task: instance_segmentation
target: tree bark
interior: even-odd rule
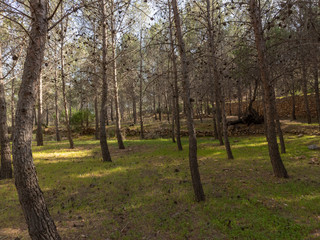
[[[133,83],[132,92],[132,100],[133,116],[133,121],[134,125],[137,124],[137,111],[136,107],[137,109],[136,102],[136,97],[134,89],[134,85]]]
[[[37,124],[37,130],[36,134],[37,146],[43,146],[43,138],[42,125],[43,117],[42,118],[43,111],[42,100],[43,98],[42,93],[42,89],[43,85],[42,82],[42,78],[41,74],[40,74],[38,82],[38,92],[37,96],[38,100],[38,109],[37,107],[38,112],[37,117],[38,117]]]
[[[0,179],[5,179],[12,178],[12,169],[11,158],[10,141],[8,136],[7,115],[7,109],[5,95],[5,87],[3,75],[2,70],[2,54],[1,43],[0,45],[0,139],[1,153],[0,151],[1,158]]]
[[[116,116],[116,133],[118,145],[119,149],[125,149],[125,147],[123,141],[123,137],[121,131],[121,118],[120,114],[119,97],[118,80],[117,75],[117,71],[116,50],[116,32],[115,28],[114,11],[114,0],[111,0],[112,9],[111,20],[111,27],[112,47],[112,54],[113,60],[112,58],[113,69],[113,73],[114,93],[115,108]]]
[[[174,85],[174,91],[173,95],[174,101],[175,121],[176,131],[176,136],[177,146],[179,151],[182,151],[183,149],[181,141],[181,134],[180,119],[179,102],[179,98],[178,77],[178,72],[177,67],[176,56],[174,46],[174,42],[172,29],[171,12],[171,7],[170,0],[168,0],[169,10],[169,35],[170,39],[171,55],[172,66]]]
[[[188,73],[188,65],[187,58],[185,50],[185,46],[181,30],[180,18],[176,0],[172,0],[172,6],[174,15],[174,19],[176,28],[176,34],[178,42],[178,46],[181,59],[181,64],[183,80],[184,98],[186,109],[187,124],[188,128],[189,138],[189,162],[192,180],[195,197],[196,201],[204,201],[205,197],[201,181],[200,176],[198,165],[197,154],[197,145],[196,132],[194,126],[194,122],[192,116],[192,106],[190,96],[190,85]]]
[[[140,47],[139,51],[140,55],[140,70],[139,77],[140,81],[139,88],[139,108],[140,126],[140,138],[143,139],[144,139],[144,133],[143,116],[143,112],[142,105],[143,95],[142,86],[143,82],[142,69],[143,58],[142,53],[142,28],[140,31]]]
[[[13,134],[15,127],[15,111],[14,113],[15,109],[15,77],[14,75],[12,80],[11,87],[11,140],[13,140]]]
[[[70,125],[71,111],[70,112],[70,117],[69,115],[67,103],[66,94],[66,85],[65,81],[64,64],[64,58],[63,54],[64,44],[64,31],[67,27],[67,23],[65,29],[63,28],[63,22],[61,22],[61,30],[60,28],[61,34],[61,39],[60,54],[61,68],[61,72],[62,88],[63,102],[65,113],[65,119],[67,131],[67,136],[69,141],[70,149],[74,149],[74,145],[72,137],[71,129]],[[61,14],[63,11],[63,5],[61,2]],[[71,103],[70,101],[70,105],[71,107]]]
[[[33,116],[33,108],[36,98],[36,91],[37,81],[40,76],[42,62],[43,60],[48,27],[47,18],[47,11],[48,1],[44,0],[29,0],[32,16],[29,45],[27,51],[19,94],[19,99],[17,105],[13,146],[13,159],[15,174],[15,184],[18,192],[19,198],[28,227],[29,232],[31,239],[35,240],[52,239],[57,240],[61,239],[58,233],[55,225],[49,213],[44,200],[43,194],[39,186],[35,168],[33,161],[31,146],[32,140]]]
[[[224,143],[226,150],[228,158],[229,159],[234,159],[231,148],[228,136],[228,128],[226,116],[225,107],[225,100],[223,96],[222,98],[221,105],[222,119],[223,131]]]
[[[215,102],[215,106],[216,106],[214,115],[215,117],[217,134],[220,145],[224,145],[223,138],[222,130],[223,130],[222,124],[221,101],[221,84],[219,78],[219,73],[217,68],[217,64],[215,51],[214,44],[213,27],[211,21],[211,10],[210,0],[206,0],[207,14],[208,36],[209,34],[208,44],[209,42],[210,55],[208,55],[209,69],[209,75],[211,76],[212,80],[212,84],[214,91],[213,97],[214,96],[213,102],[214,101]],[[213,70],[214,78],[210,75],[212,74],[211,67]]]
[[[56,137],[56,141],[61,141],[60,133],[59,128],[59,115],[58,98],[58,87],[57,83],[58,79],[57,72],[57,61],[55,61],[55,66],[54,79],[55,97],[54,103],[55,105],[55,127]],[[57,50],[57,46],[55,43],[55,53]]]
[[[102,26],[102,91],[101,102],[100,123],[100,143],[102,154],[102,158],[104,162],[112,162],[111,156],[109,150],[107,142],[107,136],[105,126],[106,111],[107,96],[108,92],[107,75],[107,39],[106,18],[106,7],[105,0],[100,0],[101,8],[101,12],[102,20],[101,18]]]
[[[265,40],[263,34],[261,19],[261,15],[260,10],[257,4],[256,0],[250,0],[249,4],[250,8],[249,10],[251,18],[253,30],[254,30],[255,42],[258,55],[258,63],[259,63],[261,79],[263,84],[264,92],[265,109],[266,114],[265,116],[267,128],[267,132],[266,132],[268,143],[269,154],[273,169],[274,175],[280,178],[287,178],[288,176],[287,172],[283,164],[280,154],[278,146],[276,134],[275,113],[275,103],[274,99],[273,94],[274,89],[270,79],[266,57],[266,47]]]
[[[295,90],[295,83],[293,77],[294,76],[290,76],[292,77],[292,90],[291,94],[292,100],[292,112],[291,117],[292,115],[292,120],[296,120],[296,110],[295,112],[296,105]]]
[[[305,61],[303,59],[302,61],[302,87],[304,99],[305,108],[306,112],[307,122],[309,124],[311,124],[311,116],[309,104],[308,97],[307,80],[307,69],[305,65]]]

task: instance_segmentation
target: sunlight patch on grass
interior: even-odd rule
[[[88,173],[77,175],[78,178],[89,178],[98,177],[102,177],[117,173],[123,172],[129,169],[129,167],[122,167],[120,166],[115,168],[109,169],[107,169],[95,171]]]

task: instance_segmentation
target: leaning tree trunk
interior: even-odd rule
[[[43,113],[43,109],[42,102],[43,98],[42,91],[43,86],[42,82],[42,78],[41,74],[40,74],[38,82],[38,92],[37,96],[38,100],[38,109],[37,107],[38,112],[37,117],[38,117],[37,126],[36,136],[37,146],[43,146],[43,137],[42,126],[43,116],[42,118]]]
[[[187,122],[189,137],[189,162],[192,180],[195,197],[196,201],[204,201],[205,197],[201,181],[200,176],[198,165],[197,154],[197,145],[196,132],[194,126],[194,122],[192,116],[192,106],[190,96],[190,85],[188,73],[188,62],[185,50],[185,46],[181,30],[180,19],[179,13],[176,0],[172,0],[172,6],[174,15],[174,19],[176,28],[176,34],[178,42],[178,46],[181,58],[181,62],[183,81],[184,96],[184,100],[186,108],[186,112]]]
[[[62,21],[61,23],[61,45],[60,54],[61,72],[62,88],[63,102],[65,113],[65,119],[67,131],[67,136],[69,141],[70,149],[73,149],[74,147],[71,130],[70,124],[71,112],[71,108],[70,111],[70,117],[69,114],[68,108],[67,104],[65,76],[64,69],[64,58],[63,54],[64,44],[64,40],[65,34],[64,36],[64,31],[66,31],[67,26],[67,22],[64,30],[63,23]],[[61,13],[63,9],[63,4],[61,4]],[[70,105],[71,107],[71,103],[70,101]]]
[[[2,57],[1,44],[0,46],[0,138],[1,154],[0,152],[1,157],[0,178],[1,179],[13,178],[12,177],[12,169],[11,158],[10,141],[8,136],[7,115],[7,111],[5,95],[5,86],[2,71]]]
[[[48,1],[44,0],[29,0],[32,17],[29,45],[27,51],[22,78],[16,112],[14,137],[13,144],[13,159],[15,175],[15,184],[18,192],[19,198],[28,227],[29,232],[31,239],[36,240],[51,239],[58,240],[60,238],[55,225],[48,211],[43,194],[39,186],[35,168],[33,161],[31,145],[32,141],[33,115],[33,107],[35,103],[36,95],[36,89],[37,81],[40,76],[42,62],[44,57],[44,53],[48,27],[47,16],[47,11]]]
[[[112,29],[111,27],[112,45],[112,60],[113,74],[114,94],[115,105],[116,119],[116,133],[118,145],[119,149],[125,149],[125,147],[123,141],[123,137],[121,131],[121,118],[120,114],[119,97],[118,80],[117,75],[117,71],[116,50],[116,30],[114,29],[115,25],[114,18],[114,12],[111,13],[111,23]],[[114,0],[111,0],[112,10],[113,11],[114,11]]]
[[[171,11],[171,9],[170,0],[168,0],[169,10],[169,29],[170,33],[169,34],[170,40],[172,68],[174,80],[174,91],[173,95],[174,101],[175,121],[176,131],[176,138],[178,150],[181,151],[183,150],[181,140],[181,132],[180,121],[179,100],[178,77],[178,73],[176,60],[176,56],[174,46],[174,42],[172,30]]]
[[[102,89],[100,119],[100,143],[102,154],[102,158],[104,162],[110,162],[112,161],[107,142],[107,136],[105,126],[106,110],[107,96],[108,92],[107,77],[107,31],[105,21],[106,23],[106,7],[105,0],[100,0],[101,5],[102,23]]]
[[[266,58],[266,47],[265,40],[263,36],[263,32],[261,20],[260,10],[257,5],[256,0],[250,0],[250,8],[249,10],[251,18],[253,30],[254,30],[255,42],[258,55],[258,63],[259,63],[261,79],[263,84],[264,92],[264,96],[266,117],[266,125],[267,135],[269,154],[275,176],[282,178],[287,178],[288,176],[287,172],[283,164],[278,147],[276,131],[275,116],[276,109],[275,108],[275,103],[273,95],[274,88],[270,80]]]

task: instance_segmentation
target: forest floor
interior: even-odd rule
[[[126,150],[119,150],[114,139],[109,141],[113,163],[102,163],[99,144],[91,135],[75,138],[75,149],[68,149],[68,142],[46,141],[43,147],[33,146],[33,154],[40,184],[50,211],[63,239],[90,239],[94,240],[119,239],[158,239],[162,240],[197,239],[320,239],[320,151],[307,149],[309,144],[320,144],[320,135],[284,135],[288,153],[281,155],[290,177],[286,179],[278,179],[273,176],[265,139],[262,135],[254,136],[230,137],[235,160],[227,160],[224,147],[210,137],[198,138],[198,148],[199,166],[207,201],[200,203],[195,202],[191,183],[188,163],[187,138],[183,138],[184,151],[179,152],[170,139],[161,139],[145,140],[129,139],[125,140]],[[13,180],[0,180],[0,240],[19,239],[29,239],[27,229],[19,203]]]

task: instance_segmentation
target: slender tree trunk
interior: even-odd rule
[[[156,100],[156,93],[155,86],[153,86],[153,106],[154,120],[157,121],[158,117],[157,119],[157,115]]]
[[[46,127],[50,126],[49,125],[49,110],[47,105],[46,107]]]
[[[114,113],[113,106],[113,99],[111,96],[110,101],[110,119],[112,123],[114,122],[114,118],[113,113]]]
[[[55,105],[55,127],[56,137],[56,141],[61,141],[60,133],[59,128],[59,115],[58,98],[58,87],[57,80],[58,82],[57,71],[57,60],[55,60],[55,64],[54,79],[55,97],[54,103]],[[55,53],[57,50],[57,44],[55,44]]]
[[[137,124],[137,110],[136,101],[136,97],[134,89],[134,85],[133,83],[132,90],[132,102],[133,114],[132,112],[133,116],[133,121],[134,125]]]
[[[115,108],[116,116],[116,133],[118,145],[119,149],[125,149],[125,147],[123,141],[123,137],[121,131],[121,118],[120,114],[119,97],[118,83],[117,72],[116,50],[116,30],[114,29],[115,25],[114,18],[114,0],[111,0],[112,9],[111,20],[112,28],[111,26],[112,46],[112,54],[113,60],[112,58],[113,68],[113,73],[114,93]]]
[[[47,37],[47,11],[48,1],[42,0],[29,0],[32,17],[29,45],[27,51],[22,77],[22,81],[19,93],[19,99],[17,105],[13,146],[13,161],[15,173],[15,183],[18,193],[19,198],[28,227],[29,232],[31,239],[35,240],[52,239],[57,240],[61,239],[58,233],[55,225],[49,213],[44,200],[43,194],[39,186],[35,168],[33,161],[31,145],[32,141],[33,115],[33,107],[35,103],[37,81],[40,76],[42,63],[44,55],[45,45]]]
[[[267,125],[267,135],[269,154],[275,176],[281,178],[287,178],[288,176],[287,172],[283,164],[279,151],[276,134],[275,113],[275,103],[273,95],[274,90],[270,78],[268,71],[268,67],[265,54],[266,54],[266,49],[265,40],[263,34],[260,11],[259,7],[257,5],[256,0],[250,0],[249,4],[250,8],[249,10],[253,27],[255,38],[256,47],[258,55],[258,60],[260,69],[261,79],[263,84],[264,90],[264,97],[266,114],[265,117]]]
[[[209,73],[211,76],[211,67],[213,70],[214,78],[212,78],[212,83],[214,91],[214,95],[213,93],[216,109],[215,107],[215,112],[214,114],[216,123],[216,127],[218,138],[220,145],[224,145],[222,132],[223,128],[221,125],[222,121],[221,104],[221,90],[219,78],[219,73],[217,67],[216,57],[214,45],[214,41],[213,28],[211,21],[211,10],[210,0],[206,0],[207,14],[207,19],[208,29],[209,39],[208,43],[209,43],[210,54],[208,58],[209,66]]]
[[[176,56],[174,46],[174,42],[172,29],[171,12],[171,7],[170,0],[168,0],[169,12],[169,34],[170,38],[171,56],[172,66],[174,85],[174,91],[173,95],[174,101],[175,117],[176,135],[177,146],[179,151],[183,151],[181,140],[181,134],[180,119],[179,98],[178,77],[178,73],[176,60]]]
[[[304,60],[302,60],[302,87],[304,99],[306,113],[307,121],[308,124],[311,124],[311,115],[309,105],[308,97],[307,82],[307,68],[306,68]]]
[[[41,74],[40,74],[38,82],[38,95],[37,93],[38,101],[38,111],[37,118],[38,116],[37,127],[36,138],[37,142],[37,146],[43,146],[43,139],[42,124],[43,116],[42,118],[43,113],[42,98],[43,98],[42,93],[42,89],[43,85],[42,82],[42,78]]]
[[[228,128],[226,116],[225,107],[225,101],[224,97],[222,97],[221,106],[222,116],[223,134],[224,139],[224,143],[226,150],[228,158],[229,159],[234,159],[231,148],[228,136]]]
[[[239,82],[237,85],[237,89],[238,105],[238,119],[240,119],[242,115],[242,111],[241,106],[242,105],[241,102],[242,97],[241,90],[241,86]]]
[[[14,75],[12,80],[11,87],[11,140],[13,140],[13,135],[15,134],[13,134],[15,127],[15,87],[14,89],[15,85],[15,77]]]
[[[7,115],[7,111],[5,95],[5,87],[2,70],[2,53],[1,42],[0,44],[0,141],[1,151],[0,153],[1,157],[0,178],[1,179],[13,178],[12,177],[12,169],[11,158],[10,141],[8,136]]]
[[[96,27],[94,24],[94,34],[93,38],[94,46],[94,60],[93,60],[95,64],[94,63],[93,70],[94,88],[95,92],[94,99],[95,119],[95,139],[98,140],[99,140],[100,136],[99,121],[99,116],[98,99],[99,79],[97,76],[97,70],[96,66],[97,62],[97,50],[96,52],[97,44]]]
[[[173,85],[171,85],[172,89],[172,101],[171,105],[172,115],[172,127],[171,125],[172,132],[171,130],[172,142],[175,143],[176,143],[175,136],[175,121],[177,112],[175,108],[175,102],[174,93],[174,89]]]
[[[100,123],[100,144],[102,153],[102,157],[104,162],[110,162],[112,161],[107,142],[107,136],[105,127],[105,123],[106,113],[105,114],[106,107],[108,90],[107,77],[107,39],[106,18],[107,12],[106,7],[105,0],[100,0],[101,5],[102,23],[102,91],[101,102]]]
[[[185,103],[186,107],[186,112],[187,122],[189,137],[189,162],[192,180],[195,197],[196,201],[204,201],[205,197],[201,182],[199,168],[198,169],[197,150],[197,144],[196,133],[192,116],[192,106],[190,96],[190,85],[188,73],[188,62],[185,50],[185,46],[181,30],[180,19],[179,13],[176,0],[172,0],[172,6],[174,15],[174,19],[176,28],[176,34],[178,42],[178,46],[181,58],[181,63],[183,80],[184,98]]]
[[[54,80],[55,86],[55,125],[56,137],[56,141],[61,141],[60,133],[59,128],[59,115],[58,98],[58,94],[57,77],[57,72],[55,69],[55,76]]]
[[[214,101],[212,98],[212,112],[213,128],[213,133],[214,137],[216,140],[219,139],[217,127],[216,120],[216,115],[214,105]]]
[[[276,123],[276,127],[278,136],[279,137],[281,152],[282,154],[286,153],[285,140],[284,142],[283,132],[281,128],[281,125],[279,116],[276,105],[275,107],[275,110],[274,115]],[[275,91],[273,89],[273,94],[274,102],[276,103]]]
[[[159,119],[160,123],[162,121],[162,117],[161,102],[161,95],[160,91],[158,93],[158,109]],[[159,91],[160,89],[158,88]]]
[[[295,85],[294,80],[292,75],[292,90],[291,94],[292,98],[292,120],[296,120],[296,113],[295,109],[296,107],[296,103],[295,99],[296,101],[295,94]]]
[[[37,125],[37,115],[35,105],[33,108],[33,113],[34,125]]]
[[[140,55],[140,72],[139,77],[140,81],[139,88],[139,108],[140,126],[140,138],[143,139],[144,139],[144,134],[143,117],[143,112],[142,105],[143,95],[142,86],[143,82],[142,67],[143,60],[142,51],[142,28],[140,31],[140,47],[139,51]]]
[[[95,139],[98,140],[99,140],[99,117],[98,102],[98,98],[96,95],[94,98],[95,117]]]
[[[68,30],[67,29],[67,22],[65,27],[64,29],[63,22],[61,22],[61,30],[60,28],[61,34],[61,38],[60,55],[61,71],[62,91],[63,98],[63,102],[65,113],[65,119],[67,131],[67,136],[69,141],[70,149],[73,149],[74,147],[71,130],[70,123],[71,113],[71,109],[70,112],[70,118],[69,115],[68,108],[67,104],[66,93],[65,72],[64,74],[64,58],[63,54],[64,44],[64,36],[65,38],[64,31]],[[61,14],[63,11],[63,4],[61,4]],[[70,103],[70,109],[71,107],[71,101]]]

